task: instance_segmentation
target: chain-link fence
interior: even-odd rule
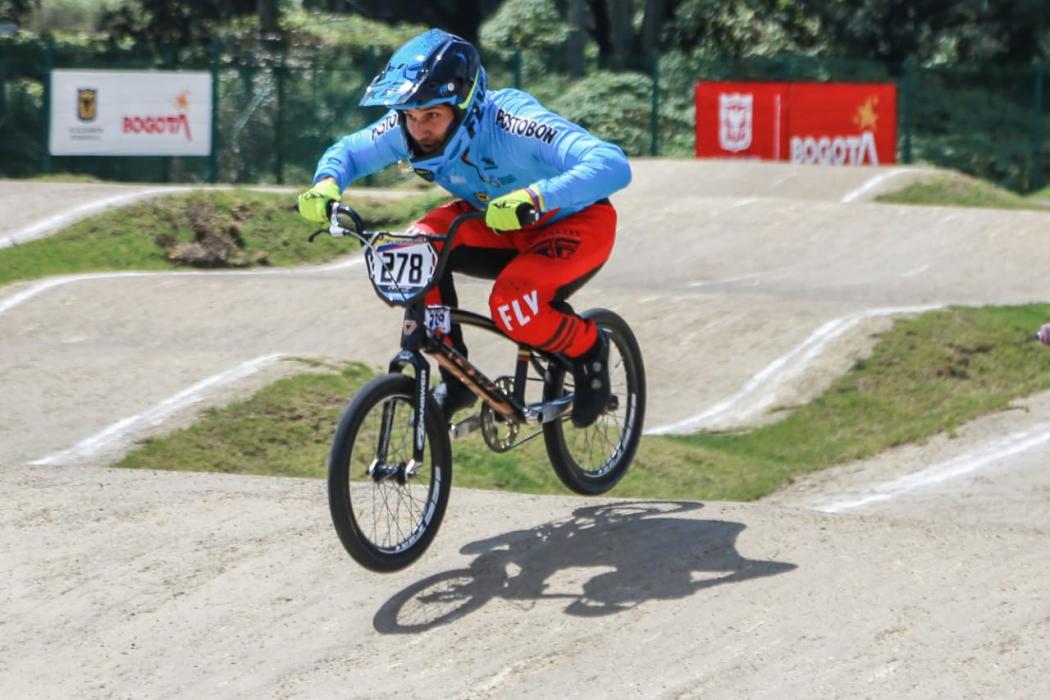
[[[318,157],[334,140],[377,119],[381,111],[356,106],[366,84],[388,57],[366,47],[336,54],[322,49],[271,49],[224,47],[149,56],[109,46],[83,46],[0,38],[0,176],[22,177],[49,172],[83,173],[114,180],[153,181],[206,181],[300,184],[309,181]],[[899,161],[924,162],[955,168],[1021,192],[1042,188],[1050,174],[1050,155],[1043,147],[1047,99],[1042,66],[887,66],[873,62],[819,59],[800,56],[757,57],[731,61],[693,58],[676,53],[633,58],[624,73],[596,72],[596,60],[591,58],[584,78],[570,78],[564,51],[483,53],[491,87],[520,87],[534,93],[543,103],[622,146],[629,155],[692,156],[694,139],[693,86],[697,80],[854,81],[897,82],[899,89]],[[173,157],[50,157],[47,152],[47,76],[52,68],[149,68],[211,71],[215,84],[213,156],[207,158]],[[370,181],[379,185],[391,176],[379,174]]]

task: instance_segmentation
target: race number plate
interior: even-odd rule
[[[450,308],[446,306],[427,306],[425,310],[425,323],[427,328],[431,333],[435,332],[439,332],[446,335],[451,332],[451,319]]]
[[[437,254],[429,243],[407,243],[396,242],[378,246],[366,252],[366,258],[373,283],[378,292],[393,302],[404,301],[413,297],[420,290],[429,284],[435,271]]]

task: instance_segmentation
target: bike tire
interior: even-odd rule
[[[331,517],[341,543],[353,559],[369,570],[385,573],[402,569],[417,560],[430,545],[441,523],[450,493],[452,470],[451,450],[447,431],[433,398],[428,396],[426,431],[426,448],[422,465],[414,475],[406,478],[404,472],[381,479],[370,477],[368,469],[378,455],[384,406],[389,406],[391,427],[384,464],[404,465],[413,456],[413,424],[416,386],[413,378],[399,374],[388,374],[373,379],[354,396],[343,413],[330,452],[328,474],[328,492]]]
[[[543,427],[544,442],[554,471],[565,486],[577,494],[598,495],[608,491],[623,478],[631,464],[638,447],[643,428],[646,398],[645,370],[639,345],[628,324],[616,314],[606,309],[592,309],[581,314],[583,318],[593,319],[608,339],[610,346],[610,377],[613,394],[620,400],[616,412],[604,414],[588,428],[577,429],[567,418],[546,423]],[[549,402],[565,393],[566,370],[552,364],[545,379],[544,400]]]

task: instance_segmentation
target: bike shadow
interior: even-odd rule
[[[591,616],[614,614],[652,600],[684,598],[714,586],[785,573],[798,567],[790,563],[746,559],[736,549],[736,539],[746,527],[741,523],[665,516],[701,509],[702,503],[645,501],[608,504],[578,508],[570,518],[473,542],[461,548],[461,553],[478,555],[466,568],[444,571],[412,584],[390,598],[376,613],[373,623],[377,632],[388,634],[421,632],[456,620],[476,610],[494,597],[534,603],[542,599],[563,599],[569,601],[563,612],[570,615]],[[589,567],[611,568],[582,582],[582,594],[554,591],[549,581],[559,571]]]

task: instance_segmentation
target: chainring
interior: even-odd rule
[[[519,430],[519,425],[517,421],[507,418],[493,410],[486,402],[481,408],[480,415],[481,431],[487,446],[495,452],[500,453],[508,451],[514,446]],[[496,386],[509,395],[513,390],[513,379],[507,375],[495,380]]]

